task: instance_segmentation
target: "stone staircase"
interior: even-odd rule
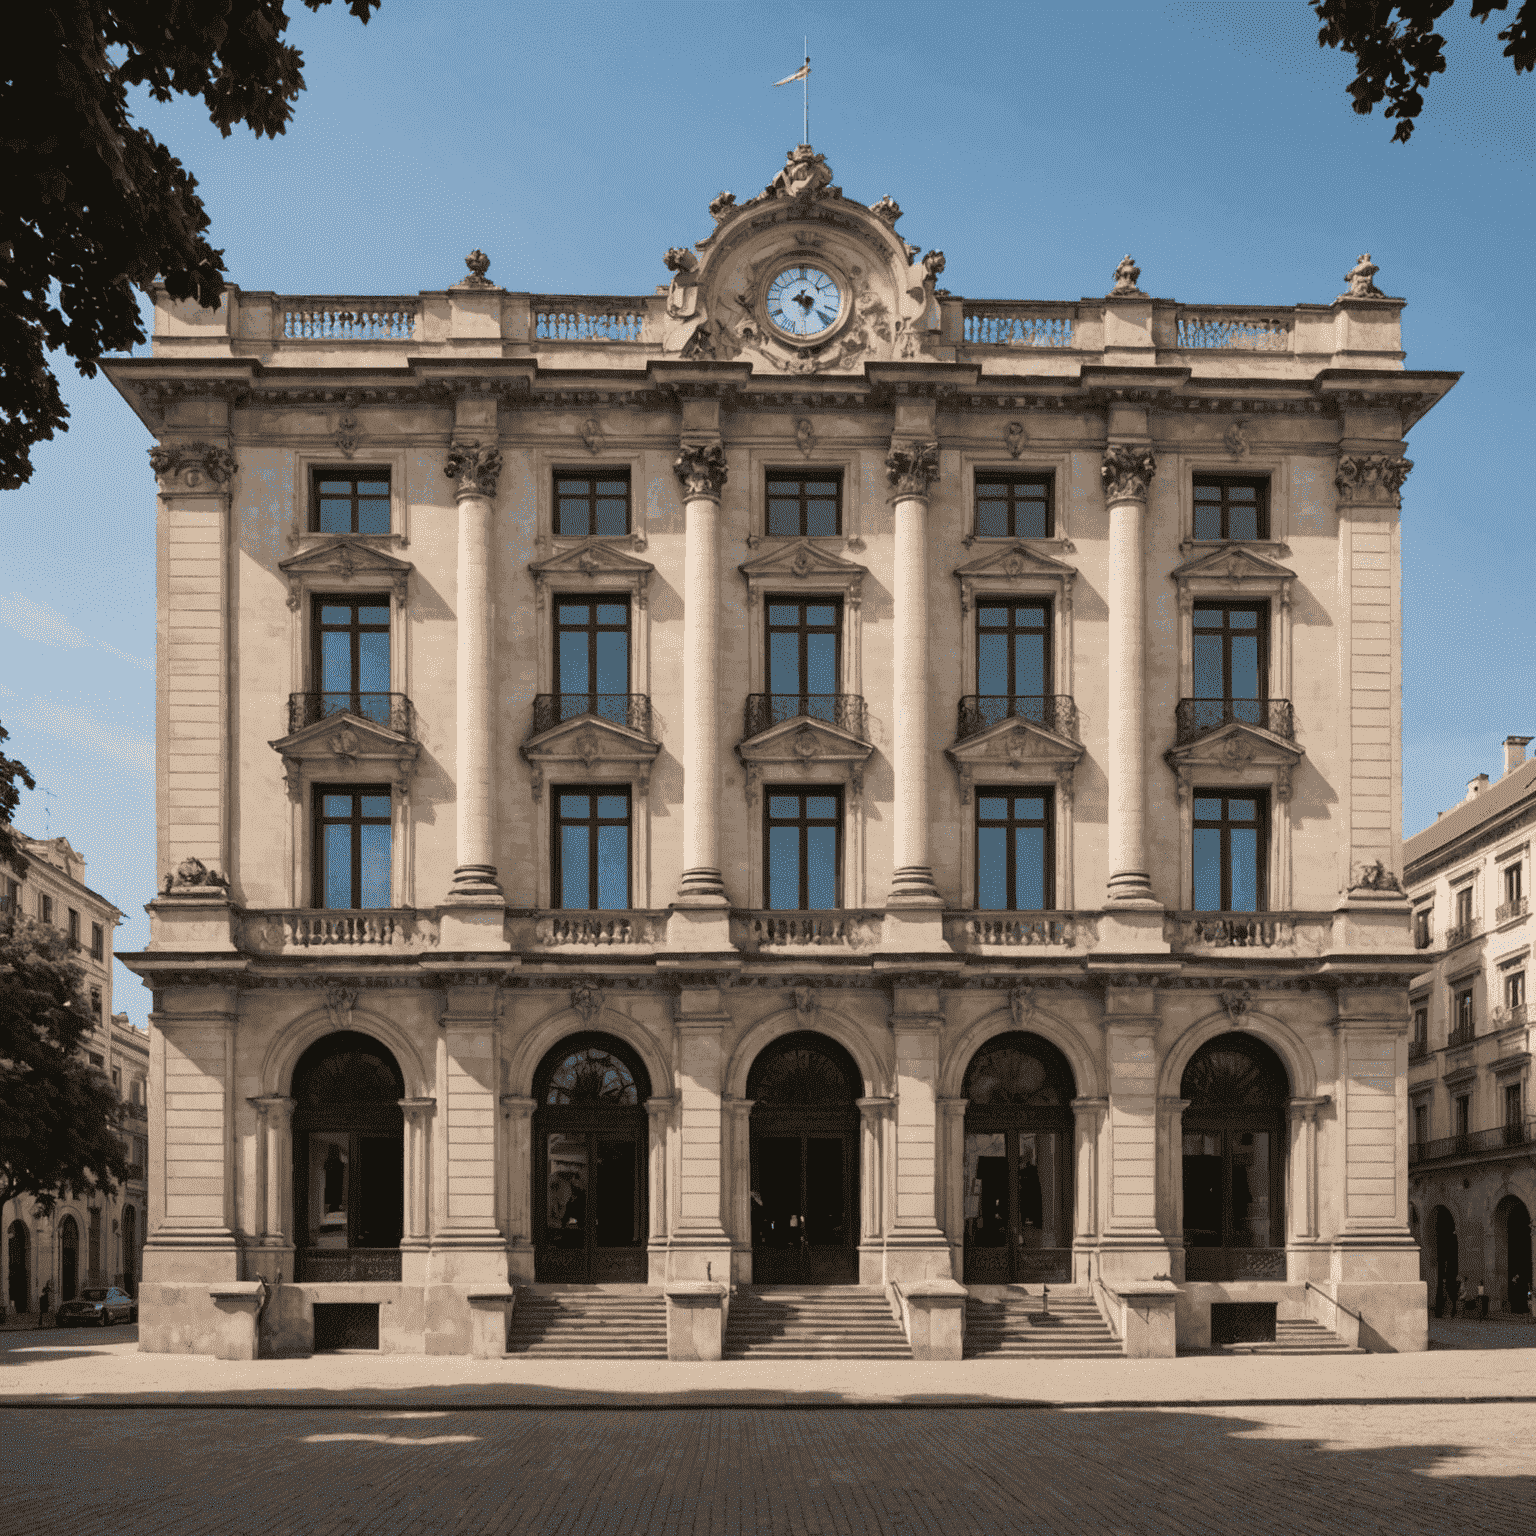
[[[1029,1358],[1033,1359],[1119,1357],[1123,1349],[1104,1322],[1090,1294],[1052,1286],[1048,1300],[1048,1315],[1056,1321],[1040,1324],[1031,1320],[1043,1310],[1040,1295],[1012,1289],[997,1300],[985,1300],[973,1294],[967,1300],[964,1357],[982,1359]]]
[[[724,1348],[725,1359],[911,1359],[910,1347],[883,1291],[851,1286],[802,1287],[772,1287],[760,1289],[740,1288],[731,1298]]]
[[[1292,1355],[1363,1354],[1369,1353],[1364,1348],[1346,1344],[1333,1332],[1312,1319],[1280,1320],[1276,1324],[1275,1341],[1238,1343],[1217,1346],[1216,1352],[1226,1354]]]
[[[638,1360],[667,1358],[665,1297],[661,1290],[643,1286],[609,1287],[518,1287],[516,1291],[508,1348],[509,1356]]]

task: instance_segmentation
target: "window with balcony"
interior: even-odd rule
[[[1196,734],[1235,721],[1272,730],[1268,705],[1269,658],[1268,653],[1269,615],[1268,604],[1200,602],[1193,607],[1193,728]]]
[[[624,596],[560,596],[555,599],[554,670],[557,691],[551,701],[550,718],[535,721],[535,731],[547,730],[559,722],[589,713],[615,723],[645,729],[648,721],[637,718],[641,696],[630,694],[631,640],[629,601]]]
[[[554,532],[561,536],[576,537],[625,535],[631,531],[630,475],[626,468],[589,473],[556,470],[554,478]]]
[[[1523,1120],[1523,1088],[1519,1082],[1505,1084],[1503,1091],[1504,1125],[1508,1127],[1519,1127]]]
[[[1524,1007],[1526,1000],[1526,976],[1524,970],[1515,970],[1505,974],[1503,983],[1504,1005],[1511,1013]]]
[[[1475,935],[1475,923],[1473,913],[1474,892],[1470,883],[1452,893],[1452,925],[1445,937],[1448,949],[1464,942]]]
[[[553,831],[552,905],[567,910],[626,910],[631,906],[630,881],[631,801],[628,787],[604,786],[557,786],[552,793]]]
[[[1429,947],[1432,941],[1432,908],[1425,907],[1415,911],[1413,917],[1413,940],[1415,948],[1421,950]]]
[[[397,698],[391,691],[389,598],[384,595],[351,596],[331,595],[314,597],[312,635],[313,720],[347,712],[390,728],[397,709]]]
[[[1241,541],[1268,540],[1269,534],[1268,480],[1264,478],[1240,477],[1217,475],[1196,475],[1194,479],[1194,539],[1202,541]]]
[[[1424,1104],[1416,1104],[1413,1109],[1414,1135],[1413,1139],[1416,1144],[1422,1145],[1429,1140],[1428,1131],[1428,1106]]]
[[[387,467],[349,468],[342,470],[315,468],[311,474],[310,531],[319,533],[385,535],[391,532],[390,472]]]
[[[1047,473],[1031,472],[978,472],[975,479],[975,531],[978,538],[1045,539],[1053,535],[1053,476]]]
[[[93,959],[100,961],[104,959],[104,925],[94,922],[91,926],[91,934],[90,953]]]
[[[317,786],[314,792],[313,872],[312,906],[325,909],[354,910],[387,908],[391,905],[392,803],[389,785],[373,786]]]
[[[1251,791],[1195,791],[1193,823],[1193,891],[1195,911],[1232,911],[1255,912],[1265,909],[1267,897],[1267,796]]]
[[[1008,911],[1050,910],[1054,905],[1053,799],[1050,789],[1032,788],[1023,791],[1003,787],[976,789],[976,907],[981,910]]]
[[[1454,1129],[1453,1134],[1460,1139],[1470,1135],[1470,1095],[1463,1094],[1455,1097],[1453,1108]]]
[[[1475,1034],[1474,989],[1468,986],[1456,991],[1453,995],[1451,1045],[1464,1044],[1472,1040]]]
[[[1501,923],[1526,915],[1527,904],[1523,889],[1523,861],[1517,860],[1501,869],[1502,901],[1497,912],[1497,921]]]
[[[764,792],[765,907],[771,910],[796,911],[828,910],[842,906],[842,791],[818,787],[813,790],[768,787]]]
[[[783,471],[768,471],[766,485],[766,533],[771,536],[806,537],[831,537],[842,533],[842,501],[843,483],[841,471],[823,471],[800,474]]]
[[[976,606],[976,694],[962,700],[958,733],[961,740],[1010,718],[1023,718],[1064,735],[1075,735],[1076,714],[1070,698],[1053,696],[1052,611],[1048,598],[980,600]]]
[[[766,718],[747,731],[750,736],[774,724],[801,716],[847,726],[845,697],[838,692],[842,670],[842,600],[835,598],[795,599],[771,596],[766,602]]]

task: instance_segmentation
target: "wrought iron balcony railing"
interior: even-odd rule
[[[1294,716],[1291,701],[1283,699],[1220,698],[1185,698],[1176,705],[1176,742],[1181,745],[1230,723],[1244,723],[1288,739],[1295,739]]]
[[[1442,1158],[1460,1157],[1509,1149],[1536,1148],[1536,1120],[1526,1119],[1490,1129],[1408,1144],[1409,1166]]]
[[[1475,1023],[1459,1026],[1450,1030],[1447,1037],[1447,1048],[1457,1048],[1471,1044],[1477,1038],[1476,1033]]]
[[[868,740],[867,707],[863,696],[844,694],[763,694],[748,695],[745,709],[744,736],[749,740],[775,725],[799,718],[822,721],[838,726],[864,741]]]
[[[652,714],[650,697],[642,694],[576,693],[537,694],[533,709],[533,734],[538,735],[561,723],[587,715],[638,731],[648,736],[652,734]]]
[[[1501,923],[1525,916],[1528,911],[1528,898],[1522,896],[1499,905],[1496,910],[1496,922]]]
[[[410,698],[401,693],[373,692],[294,692],[289,699],[289,734],[325,719],[347,713],[380,725],[410,739],[415,738],[414,711]]]
[[[1477,919],[1470,919],[1448,929],[1446,933],[1446,950],[1452,949],[1478,936],[1481,931],[1481,926]]]
[[[1078,715],[1073,697],[1066,695],[1047,696],[971,695],[962,697],[959,703],[956,735],[958,740],[966,740],[1010,718],[1022,719],[1075,740],[1078,736]]]

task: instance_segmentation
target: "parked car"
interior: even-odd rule
[[[101,1327],[120,1322],[137,1323],[138,1312],[136,1299],[114,1287],[102,1288],[85,1288],[76,1299],[63,1303],[56,1313],[57,1326],[95,1325]]]

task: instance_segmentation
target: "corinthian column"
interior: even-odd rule
[[[719,589],[720,497],[728,474],[724,452],[719,443],[683,444],[673,466],[682,487],[685,523],[684,608],[682,673],[684,790],[681,875],[675,897],[671,939],[676,948],[721,950],[729,947],[728,905],[719,858],[720,732]]]
[[[1109,613],[1109,873],[1106,901],[1140,907],[1157,904],[1149,880],[1146,833],[1145,718],[1145,617],[1144,523],[1149,487],[1156,467],[1153,453],[1139,446],[1114,445],[1103,455],[1102,476],[1110,526]]]
[[[897,910],[886,922],[886,945],[900,948],[942,949],[941,898],[933,879],[929,853],[928,580],[927,520],[930,488],[939,473],[938,443],[922,442],[893,447],[886,460],[894,517],[893,611],[894,627],[894,689],[891,757],[894,771],[893,874],[886,907]]]

